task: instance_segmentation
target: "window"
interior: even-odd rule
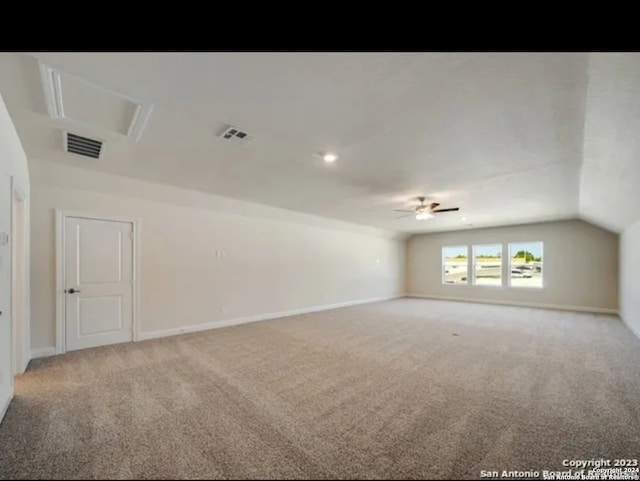
[[[543,266],[543,242],[523,242],[521,243],[510,243],[509,246],[509,273],[509,285],[512,287],[524,287],[543,288],[542,270]]]
[[[442,267],[443,271],[442,278],[444,284],[468,284],[468,246],[445,246],[442,250]]]
[[[474,285],[479,285],[502,286],[502,244],[488,244],[486,245],[473,245],[474,260],[473,264],[474,274]]]

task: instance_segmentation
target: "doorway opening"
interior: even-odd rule
[[[30,358],[29,352],[30,348],[30,332],[27,320],[27,291],[26,287],[27,257],[27,241],[26,196],[23,190],[12,180],[12,189],[11,232],[11,281],[12,285],[11,292],[12,334],[13,355],[12,360],[12,371],[14,375],[20,374],[25,371]]]

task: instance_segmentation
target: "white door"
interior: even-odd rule
[[[73,217],[65,217],[65,311],[66,351],[117,343],[133,341],[133,228],[132,223]]]

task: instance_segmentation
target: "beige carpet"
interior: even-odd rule
[[[415,299],[401,299],[151,341],[86,350],[32,362],[26,374],[17,379],[15,397],[0,428],[0,478],[479,478],[481,470],[562,469],[562,459],[633,458],[640,457],[640,342],[617,318],[597,315]]]

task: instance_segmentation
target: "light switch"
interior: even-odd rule
[[[0,245],[8,245],[9,241],[9,234],[5,232],[0,232]]]

